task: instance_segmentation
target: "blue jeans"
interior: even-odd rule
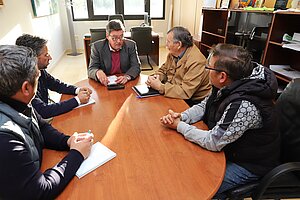
[[[224,192],[237,186],[252,182],[258,180],[260,177],[250,172],[244,168],[236,164],[229,161],[226,162],[226,167],[225,176],[222,183],[215,196],[213,197],[219,199],[225,199],[226,197],[226,195],[224,193]]]

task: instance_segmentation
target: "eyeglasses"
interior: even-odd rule
[[[228,77],[230,77],[230,75],[228,74],[229,73],[224,70],[212,68],[207,64],[205,64],[205,69],[212,70],[219,72],[225,72]]]
[[[212,70],[219,72],[226,72],[223,70],[212,68],[207,64],[205,64],[205,69]]]
[[[124,37],[123,35],[117,36],[108,35],[111,37],[112,41],[114,41],[115,42],[119,40],[120,41],[121,41],[125,38]]]

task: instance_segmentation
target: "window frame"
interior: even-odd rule
[[[88,18],[75,19],[74,17],[74,13],[73,6],[71,6],[71,10],[72,16],[73,21],[107,21],[108,19],[108,15],[94,15],[93,2],[92,0],[86,0],[87,4],[88,14]],[[114,0],[115,2],[115,10],[116,14],[123,14],[124,18],[124,20],[142,20],[144,19],[144,15],[124,15],[124,1],[122,0]],[[163,2],[163,16],[161,17],[156,17],[152,18],[151,16],[151,20],[155,19],[156,20],[165,20],[165,1],[167,0],[162,0]],[[149,13],[150,13],[150,1],[152,0],[144,0],[145,4],[145,11]]]

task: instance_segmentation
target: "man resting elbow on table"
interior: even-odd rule
[[[124,26],[120,20],[111,20],[106,27],[106,39],[101,40],[97,41],[92,44],[91,49],[90,63],[88,69],[88,77],[97,81],[106,86],[108,85],[109,81],[107,76],[111,75],[120,74],[125,74],[117,77],[116,83],[121,84],[125,84],[129,81],[135,79],[140,73],[140,61],[138,57],[136,43],[132,40],[124,38],[124,33],[125,29]]]
[[[168,31],[167,35],[166,46],[169,51],[166,62],[157,70],[153,76],[149,76],[146,84],[152,88],[157,90],[166,97],[182,99],[186,101],[187,104],[191,106],[198,103],[206,97],[211,92],[211,86],[209,82],[208,72],[205,67],[206,58],[193,43],[192,37],[189,31],[183,27],[175,27]]]
[[[0,199],[22,199],[26,200],[39,199],[55,199],[56,196],[61,193],[74,176],[84,159],[89,156],[93,142],[93,134],[87,133],[75,133],[71,136],[66,135],[53,128],[51,125],[44,121],[31,105],[31,101],[35,94],[37,87],[39,75],[39,71],[37,67],[37,59],[34,52],[30,48],[22,46],[6,45],[0,45],[0,161]],[[64,151],[69,150],[65,157],[53,167],[41,172],[40,169],[42,161],[43,148]]]
[[[47,40],[39,37],[27,34],[23,34],[22,36],[18,37],[16,41],[16,45],[29,47],[35,52],[38,59],[37,63],[40,73],[38,88],[35,97],[32,101],[32,105],[43,118],[47,119],[70,111],[79,105],[87,103],[89,100],[92,90],[87,87],[83,87],[79,88],[75,86],[64,83],[50,75],[46,70],[49,64],[49,61],[53,59],[49,53],[48,54]],[[77,95],[73,98],[57,103],[53,102],[49,102],[49,95],[48,90],[54,91],[60,94],[64,94]]]
[[[161,123],[167,127],[175,129],[183,135],[186,139],[212,151],[224,151],[226,158],[226,167],[225,176],[221,186],[216,194],[215,198],[226,198],[226,191],[232,188],[258,180],[260,178],[279,163],[280,143],[279,131],[276,125],[277,118],[273,100],[276,96],[277,90],[277,83],[276,78],[272,71],[256,63],[251,61],[252,57],[246,50],[238,46],[227,44],[219,44],[212,48],[210,54],[206,68],[210,70],[209,75],[213,88],[211,95],[200,103],[192,107],[181,113],[177,113],[170,110],[169,113],[161,118]],[[204,121],[209,129],[208,131],[199,129],[194,126],[189,125],[201,120]]]

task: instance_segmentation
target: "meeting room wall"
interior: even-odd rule
[[[200,33],[199,28],[201,27],[201,23],[200,21],[203,3],[203,0],[187,0],[189,1],[183,0],[173,0],[174,5],[173,8],[173,26],[178,26],[178,25],[186,27],[191,33],[193,35],[197,35]]]
[[[0,8],[0,45],[9,44],[15,44],[15,39],[24,33],[40,36],[48,40],[48,45],[49,51],[53,59],[49,67],[50,68],[56,64],[62,56],[66,50],[65,39],[64,33],[62,27],[59,13],[47,16],[41,17],[34,17],[32,8],[31,1],[27,0],[4,0],[4,6]]]

